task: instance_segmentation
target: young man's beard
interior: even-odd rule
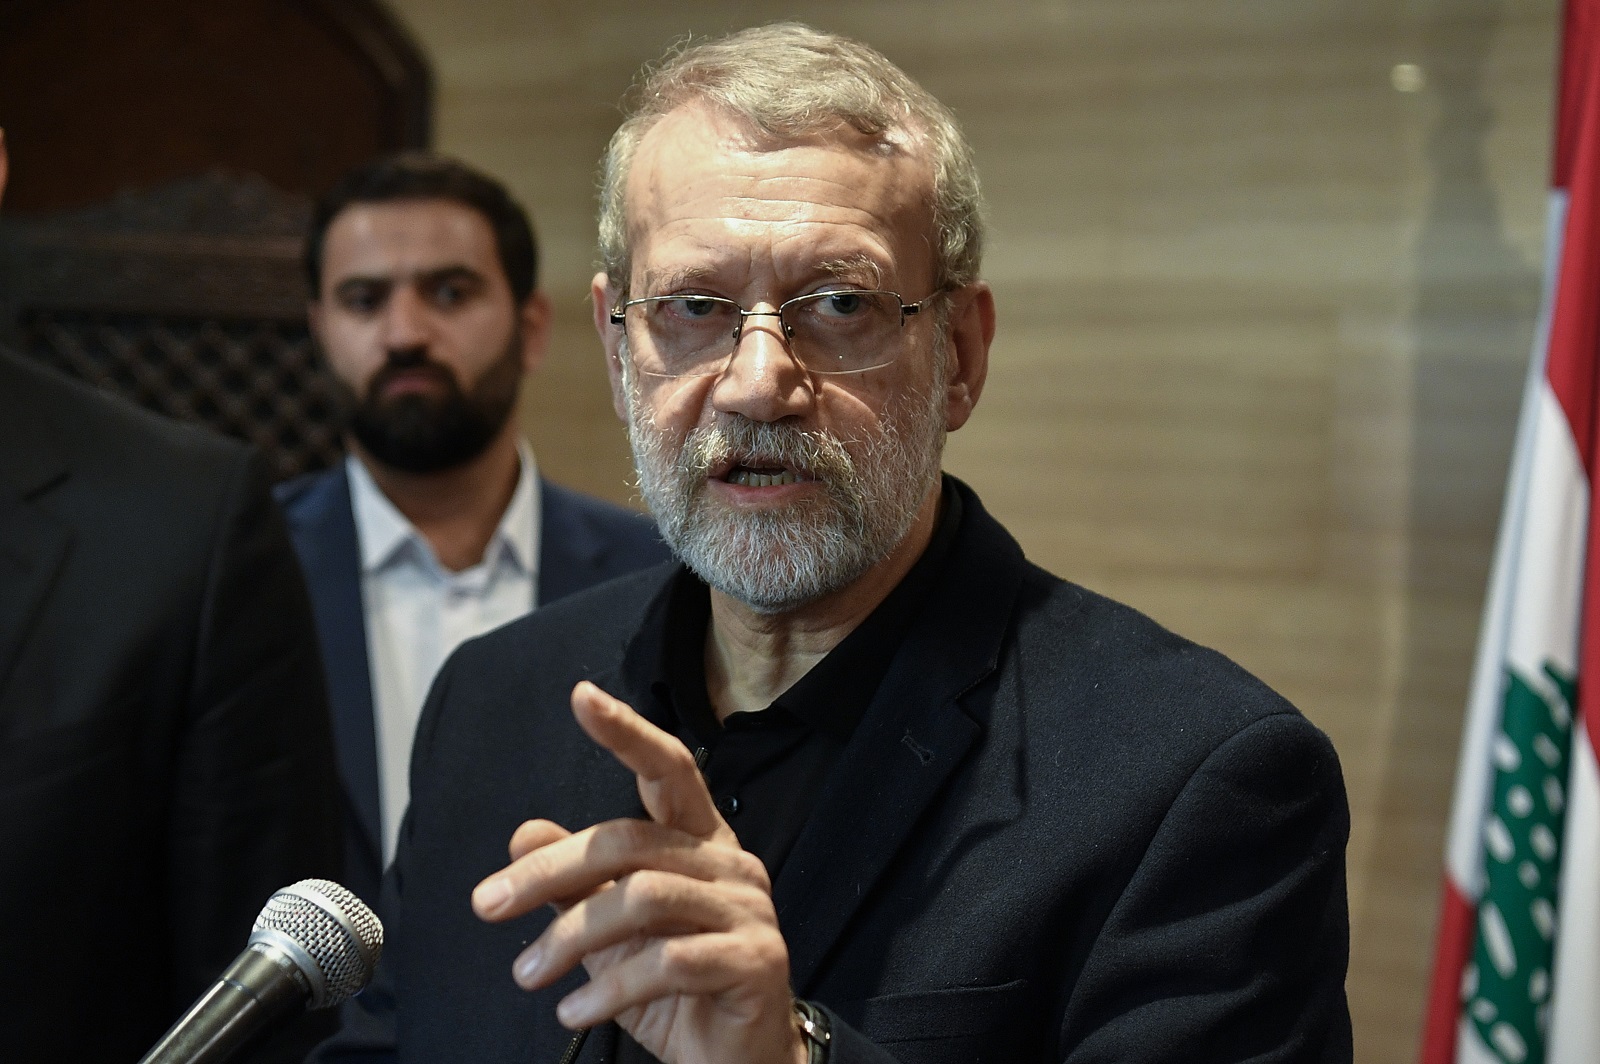
[[[357,399],[347,387],[346,394],[351,406],[348,427],[353,436],[377,462],[396,470],[418,475],[458,468],[480,455],[504,428],[515,407],[522,373],[520,333],[513,334],[502,356],[488,367],[470,390],[464,392],[452,370],[431,360],[423,349],[393,353],[370,381],[365,395]],[[383,388],[395,375],[422,370],[432,373],[446,389],[443,395],[409,393],[387,399],[380,398]]]

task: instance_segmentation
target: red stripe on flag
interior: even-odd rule
[[[1580,685],[1578,701],[1583,713],[1584,729],[1591,749],[1597,761],[1600,761],[1600,706],[1595,705],[1597,700],[1593,695],[1586,698]],[[1591,667],[1596,663],[1591,659],[1600,656],[1593,653],[1589,647],[1600,639],[1585,638],[1582,657],[1586,667]],[[1592,602],[1593,598],[1586,598],[1585,623],[1589,621],[1588,603]],[[1595,546],[1591,536],[1591,552]],[[1600,618],[1596,618],[1596,623],[1600,623]],[[1585,631],[1595,631],[1592,627]]]
[[[1466,898],[1446,873],[1442,895],[1433,976],[1429,994],[1420,1064],[1454,1064],[1459,1023],[1462,979],[1474,945],[1474,927],[1476,906]]]
[[[1593,0],[1568,0],[1565,8],[1558,92],[1557,121],[1552,181],[1553,187],[1559,189],[1570,188],[1575,148],[1580,140],[1579,131],[1586,76],[1593,65],[1591,52],[1595,44],[1593,25],[1595,14]]]
[[[1596,521],[1594,483],[1600,443],[1596,438],[1597,372],[1600,368],[1600,53],[1600,0],[1567,0],[1557,155],[1558,177],[1565,172],[1569,194],[1557,289],[1552,311],[1546,377],[1567,418],[1591,486],[1586,559],[1600,559],[1600,521]],[[1579,664],[1579,707],[1590,746],[1600,753],[1600,684],[1581,682],[1600,676],[1600,564],[1585,564]]]
[[[1546,376],[1569,421],[1581,458],[1592,479],[1595,453],[1593,431],[1597,343],[1600,339],[1600,233],[1595,212],[1600,205],[1596,183],[1600,178],[1600,78],[1592,62],[1589,69],[1566,73],[1564,83],[1569,86],[1582,85],[1574,91],[1575,127],[1565,149],[1571,155],[1568,205],[1549,335]]]

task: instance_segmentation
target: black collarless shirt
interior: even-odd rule
[[[710,621],[709,588],[686,569],[669,590],[657,654],[652,656],[647,690],[659,706],[655,718],[666,722],[696,756],[716,804],[746,850],[760,857],[774,881],[801,831],[830,772],[873,697],[898,648],[946,565],[961,517],[961,501],[954,491],[945,489],[933,538],[916,564],[871,614],[809,671],[764,710],[732,714],[719,724],[709,700],[704,670]]]

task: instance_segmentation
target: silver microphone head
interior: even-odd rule
[[[336,882],[308,878],[275,892],[257,918],[248,944],[252,947],[272,947],[288,957],[305,978],[310,994],[309,1009],[335,1007],[361,990],[371,980],[383,947],[383,930],[380,921],[361,900]]]

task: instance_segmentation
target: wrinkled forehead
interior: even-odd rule
[[[932,169],[924,138],[897,129],[871,137],[847,126],[804,136],[779,138],[763,132],[742,119],[700,103],[683,105],[662,118],[642,136],[629,170],[625,196],[629,243],[635,268],[661,238],[687,228],[719,225],[731,234],[744,235],[802,227],[859,230],[915,248],[934,248]]]

